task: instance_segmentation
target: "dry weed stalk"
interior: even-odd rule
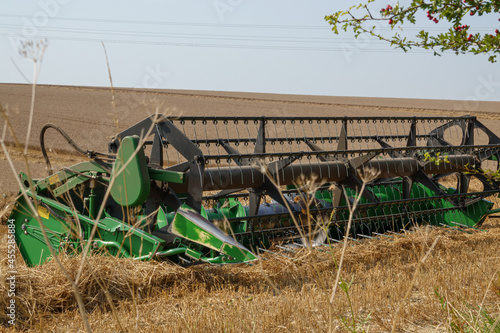
[[[94,225],[91,231],[82,255],[82,259],[80,267],[77,274],[76,281],[77,282],[79,281],[84,265],[86,258],[89,253],[96,231],[97,233],[98,221],[100,220],[105,208],[105,204],[110,196],[111,190],[116,179],[126,168],[131,162],[139,151],[143,147],[145,140],[152,132],[155,125],[158,120],[158,112],[154,116],[154,120],[146,133],[141,134],[139,143],[136,149],[133,153],[128,160],[123,163],[122,167],[116,171],[110,179],[108,187],[104,195],[98,212],[94,220]]]
[[[132,155],[115,174],[110,180],[109,186],[105,194],[102,205],[101,205],[89,238],[83,252],[82,260],[75,279],[73,280],[68,272],[64,267],[59,259],[57,254],[50,244],[45,226],[41,220],[37,209],[34,207],[39,205],[35,197],[32,202],[28,197],[26,189],[22,185],[20,180],[17,176],[17,172],[4,141],[7,130],[8,128],[17,143],[16,137],[12,129],[5,109],[2,107],[1,111],[5,121],[1,144],[8,162],[15,176],[15,178],[30,209],[41,227],[42,234],[52,256],[61,271],[70,283],[77,301],[86,331],[91,332],[84,304],[78,287],[80,279],[97,227],[97,221],[99,221],[105,207],[104,202],[106,202],[110,194],[110,190],[117,176],[119,176],[142,147],[147,136],[152,132],[155,122],[153,122],[151,127],[148,132],[141,136],[140,143],[135,151]],[[35,90],[41,62],[46,48],[46,42],[42,41],[35,44],[32,42],[27,42],[23,43],[20,52],[23,56],[28,57],[34,63],[35,73],[32,91],[32,101],[30,109],[30,116],[24,154],[25,165],[30,182],[29,187],[33,193],[33,186],[29,169],[29,163],[27,159],[27,152],[32,120],[34,112],[34,104]],[[156,109],[155,119],[158,119],[158,114]],[[114,309],[114,305],[110,302],[110,306]],[[117,315],[115,316],[120,327]],[[106,300],[110,301],[108,296]]]
[[[56,262],[59,268],[63,273],[71,285],[74,294],[77,301],[85,328],[89,333],[91,331],[87,316],[81,295],[79,291],[78,286],[71,277],[58,258],[55,251],[50,244],[45,226],[41,220],[38,210],[34,207],[39,205],[35,197],[32,203],[28,196],[26,189],[22,186],[21,181],[17,176],[17,172],[4,141],[7,129],[8,127],[15,138],[14,134],[6,113],[2,108],[4,118],[6,122],[2,136],[1,145],[7,160],[12,171],[26,201],[29,207],[40,226],[45,243],[48,244],[49,251]],[[46,41],[40,41],[36,43],[30,41],[21,43],[20,54],[30,60],[34,63],[34,76],[32,88],[32,96],[30,110],[30,114],[24,151],[24,160],[27,171],[28,177],[30,179],[29,184],[30,191],[33,193],[33,183],[31,179],[27,157],[27,152],[29,139],[34,111],[34,104],[36,87],[41,63],[46,47]]]
[[[399,314],[403,305],[408,298],[412,290],[418,276],[421,268],[424,263],[433,250],[441,236],[437,236],[427,252],[425,254],[419,261],[414,273],[413,272],[413,277],[401,301],[398,306],[394,315],[391,330],[392,333],[396,331],[397,326],[399,319]]]
[[[114,111],[113,114],[113,120],[116,126],[117,131],[120,132],[118,117],[116,110],[115,93],[113,82],[110,65],[106,48],[104,42],[100,41],[103,48],[108,72],[108,76],[110,81],[111,95],[111,104]]]
[[[80,294],[78,289],[78,285],[71,278],[69,274],[59,260],[55,251],[50,244],[45,226],[41,220],[40,216],[37,209],[35,207],[37,204],[36,197],[32,202],[29,198],[26,190],[21,183],[20,179],[17,176],[17,172],[15,167],[3,140],[1,142],[2,149],[4,150],[5,155],[10,167],[14,174],[19,186],[26,201],[30,209],[37,221],[41,227],[42,234],[45,242],[47,244],[52,257],[57,263],[60,269],[64,274],[70,283],[74,292],[76,300],[77,300],[85,327],[88,332],[91,332],[83,302]],[[33,184],[30,180],[30,190],[34,189],[33,188]]]
[[[36,87],[40,71],[43,58],[47,45],[47,40],[41,40],[34,43],[33,41],[21,42],[19,53],[28,60],[33,62],[33,78],[30,110],[27,130],[24,151],[24,155],[27,155],[30,134],[33,120],[35,99]]]
[[[279,177],[274,178],[267,166],[265,161],[259,161],[252,166],[259,168],[261,173],[266,176],[269,181],[277,188],[280,189]],[[278,190],[279,195],[285,204],[285,207],[290,214],[294,224],[296,227],[302,239],[306,239],[302,229],[296,218],[294,211],[290,206],[287,199],[284,196],[281,190]]]
[[[349,235],[354,215],[360,199],[365,189],[367,183],[377,178],[379,171],[374,169],[364,168],[361,172],[360,178],[362,181],[362,186],[358,193],[357,197],[351,205],[350,201],[346,196],[346,201],[349,208],[349,213],[348,224],[346,229],[346,233],[344,239],[340,260],[337,268],[337,272],[333,287],[332,293],[330,299],[330,304],[333,305],[334,300],[337,289],[339,284],[342,267],[348,242]],[[343,189],[343,193],[345,193],[345,189]]]

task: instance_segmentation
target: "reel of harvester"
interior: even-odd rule
[[[53,125],[46,125],[41,132],[41,146],[51,174],[45,179],[33,180],[21,173],[23,188],[10,218],[14,220],[17,244],[25,261],[30,265],[40,264],[50,258],[50,247],[56,252],[80,253],[89,243],[95,252],[144,260],[169,260],[183,264],[198,262],[221,263],[247,262],[256,259],[259,252],[274,245],[293,244],[304,246],[329,243],[344,238],[351,203],[360,200],[352,220],[352,237],[369,237],[389,231],[396,232],[410,225],[422,224],[477,227],[492,210],[493,203],[485,199],[500,192],[496,178],[488,175],[498,170],[500,139],[474,117],[272,117],[169,117],[155,115],[140,122],[115,136],[109,144],[107,155],[82,150],[61,130]],[[44,133],[51,128],[58,130],[74,148],[90,157],[90,161],[70,166],[52,174],[49,160],[45,152]],[[476,178],[483,187],[479,190],[470,190],[470,178]],[[443,179],[448,179],[455,176],[456,187],[443,186]],[[310,187],[311,179],[317,183]]]

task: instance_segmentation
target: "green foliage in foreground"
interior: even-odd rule
[[[500,317],[495,317],[482,307],[473,306],[464,302],[468,310],[459,310],[456,303],[450,302],[436,290],[435,292],[440,302],[443,309],[449,313],[449,319],[450,331],[455,332],[489,332],[500,333]]]

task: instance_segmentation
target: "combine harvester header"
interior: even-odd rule
[[[147,118],[115,136],[111,141],[106,154],[82,150],[57,126],[48,124],[41,131],[41,147],[51,174],[46,179],[33,180],[21,172],[24,196],[20,196],[10,217],[15,220],[16,239],[24,260],[30,265],[38,265],[50,258],[52,252],[78,254],[89,244],[94,252],[143,260],[169,260],[182,264],[201,262],[218,263],[249,262],[274,245],[292,244],[296,246],[324,245],[343,239],[349,216],[349,206],[360,197],[351,228],[353,237],[371,237],[390,231],[395,232],[419,224],[471,227],[478,226],[492,210],[493,203],[485,199],[500,192],[499,182],[488,174],[497,172],[500,149],[500,138],[473,117],[170,117],[160,115]],[[44,137],[47,129],[55,129],[76,149],[92,160],[53,173],[45,149]],[[470,178],[476,178],[482,186],[481,192],[469,189]],[[456,187],[446,187],[441,184],[450,175],[456,182]]]

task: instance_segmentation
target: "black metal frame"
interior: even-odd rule
[[[490,131],[473,116],[453,117],[168,117],[157,115],[145,119],[114,137],[109,144],[109,152],[117,152],[121,138],[131,135],[143,135],[152,130],[153,140],[143,142],[152,146],[148,167],[158,169],[162,168],[164,160],[163,149],[166,144],[170,145],[187,160],[166,170],[186,172],[187,184],[169,184],[169,194],[158,195],[148,211],[155,210],[161,200],[178,203],[177,193],[187,192],[186,204],[199,212],[204,198],[203,192],[207,190],[220,190],[213,198],[223,197],[245,188],[249,193],[249,215],[258,215],[259,206],[263,195],[267,195],[283,206],[294,207],[287,199],[282,197],[276,184],[289,185],[295,183],[290,175],[319,173],[325,181],[335,183],[333,207],[339,207],[344,188],[358,189],[363,183],[356,171],[363,167],[378,169],[381,173],[379,181],[393,177],[402,177],[403,199],[410,200],[410,190],[414,182],[421,183],[432,190],[438,197],[447,199],[457,207],[463,204],[469,185],[471,175],[462,172],[466,165],[479,167],[480,162],[493,156],[500,157],[500,138]],[[195,123],[252,123],[258,126],[257,138],[219,139],[189,139],[175,124],[183,125],[188,122]],[[304,124],[324,123],[341,124],[341,132],[339,136],[314,137],[266,138],[266,125],[279,123]],[[405,135],[360,135],[348,136],[348,124],[366,124],[399,122],[410,124],[409,134]],[[441,190],[431,175],[459,173],[457,197],[449,196]],[[456,163],[455,167],[426,162],[417,155],[427,149],[433,153],[447,152]],[[266,152],[266,144],[293,142],[305,142],[311,151],[284,152]],[[463,132],[461,146],[453,146],[444,139],[445,130],[453,126],[459,126]],[[213,143],[224,149],[227,154],[204,155],[199,147],[203,144]],[[375,149],[349,149],[349,143],[364,140],[376,142],[382,147]],[[447,121],[427,134],[417,134],[416,123],[436,124]],[[250,154],[240,153],[230,143],[255,143],[254,151]],[[482,130],[488,137],[488,145],[474,145],[474,129]],[[477,178],[483,183],[487,191],[500,191],[500,186],[477,173]],[[315,144],[326,140],[338,143],[335,151],[324,151]],[[298,168],[293,161],[318,159],[317,163],[309,163],[310,169]],[[391,147],[387,139],[406,141],[406,147]],[[380,204],[375,196],[368,190],[362,195],[371,203]],[[371,161],[380,154],[390,155],[390,159]],[[427,140],[427,147],[417,146],[417,141]],[[221,159],[234,167],[219,167]],[[213,181],[216,172],[221,181]]]

